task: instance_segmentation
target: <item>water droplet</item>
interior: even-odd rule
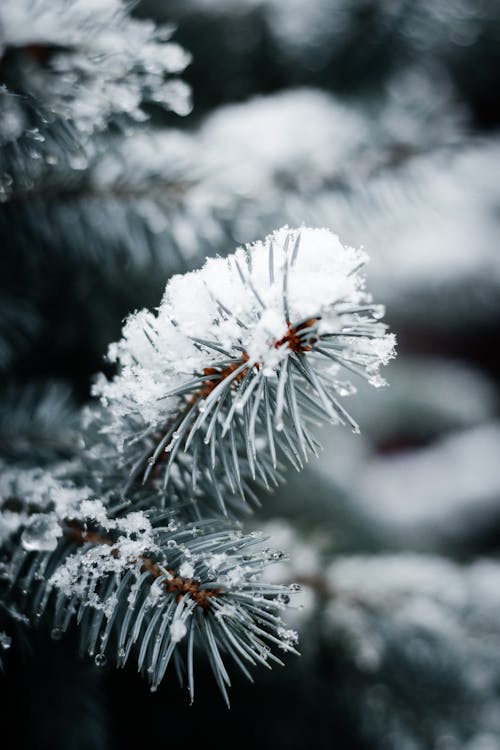
[[[203,413],[206,409],[206,405],[205,400],[200,400],[198,407],[199,412]]]
[[[57,547],[58,539],[62,535],[62,530],[58,522],[53,516],[40,514],[33,517],[31,521],[23,532],[21,539],[22,546],[29,551],[49,551],[53,550]]]
[[[71,168],[77,170],[85,170],[88,165],[88,160],[82,155],[75,155],[68,159]]]
[[[26,134],[27,136],[33,140],[40,142],[44,142],[46,137],[42,134],[41,134],[38,128],[34,128],[33,130],[28,130]]]
[[[63,631],[59,628],[53,628],[51,632],[51,638],[56,641],[61,639],[63,634]]]
[[[336,381],[335,387],[337,392],[340,396],[349,396],[355,394],[356,390],[355,386],[348,382],[349,381],[344,382],[340,382]]]
[[[386,311],[385,310],[385,306],[383,305],[374,305],[372,309],[372,316],[375,320],[379,320],[384,317]]]
[[[153,464],[154,466],[155,461],[154,457],[149,457],[147,461],[148,465],[152,466]]]
[[[104,653],[97,653],[94,659],[96,666],[101,667],[105,666],[107,659]]]
[[[155,692],[157,691],[157,685],[151,685],[150,688],[150,692],[154,693]]]
[[[293,583],[289,585],[289,590],[294,592],[298,592],[301,591],[301,587],[299,584]]]
[[[176,431],[172,434],[172,439],[173,441],[177,441],[180,437],[180,433]]]
[[[279,560],[283,558],[284,557],[284,553],[281,551],[276,551],[271,554],[271,559],[275,560]]]
[[[3,632],[1,632],[0,635],[0,647],[4,650],[8,650],[11,646],[12,640],[10,636]]]
[[[169,539],[166,546],[171,549],[176,548],[178,545],[176,541],[172,539]]]

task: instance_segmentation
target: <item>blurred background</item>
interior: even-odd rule
[[[192,87],[193,107],[185,118],[150,105],[148,120],[129,129],[108,127],[92,139],[92,147],[66,161],[59,136],[49,146],[32,139],[27,152],[4,150],[0,218],[2,257],[0,263],[0,448],[4,463],[30,465],[70,457],[78,447],[77,412],[88,400],[91,381],[128,311],[157,304],[169,276],[197,267],[207,255],[223,254],[284,224],[330,227],[345,244],[363,245],[371,257],[367,283],[398,339],[398,358],[385,373],[391,386],[376,390],[362,386],[348,404],[363,433],[324,429],[322,455],[270,497],[262,497],[262,508],[247,524],[264,529],[289,558],[268,571],[275,580],[303,585],[289,622],[299,630],[302,656],[269,673],[257,672],[252,686],[236,677],[228,712],[208,671],[200,667],[198,697],[192,708],[172,676],[153,696],[133,669],[118,672],[78,660],[71,637],[55,644],[41,631],[6,644],[2,730],[8,747],[93,750],[188,743],[298,750],[306,745],[343,750],[500,750],[500,247],[500,3],[487,0],[141,0],[132,11],[139,18],[176,24],[174,39],[193,55],[182,78]],[[0,82],[11,86],[25,52],[18,48],[0,59]]]

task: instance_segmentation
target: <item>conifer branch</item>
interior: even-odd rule
[[[262,582],[262,568],[282,555],[262,548],[262,537],[256,534],[245,535],[236,527],[217,521],[179,525],[165,514],[144,515],[136,512],[113,520],[96,501],[84,501],[79,507],[90,516],[56,521],[54,513],[34,514],[36,508],[26,509],[31,521],[26,524],[19,546],[12,558],[9,573],[10,584],[20,591],[34,620],[39,620],[48,609],[53,614],[53,637],[59,638],[75,618],[79,625],[82,651],[94,657],[98,666],[103,665],[109,655],[122,667],[133,652],[137,653],[138,669],[144,672],[154,691],[163,678],[170,662],[174,663],[181,683],[186,680],[192,701],[194,694],[193,650],[205,650],[223,697],[228,703],[227,686],[231,683],[224,662],[231,659],[248,678],[248,667],[283,662],[271,652],[272,645],[294,653],[295,633],[285,629],[279,613],[289,599],[289,588]]]
[[[299,470],[319,446],[310,428],[322,421],[359,428],[339,399],[355,391],[352,383],[337,379],[343,369],[362,377],[377,387],[386,384],[377,371],[394,355],[394,338],[380,321],[384,311],[365,291],[360,270],[367,258],[362,252],[343,247],[336,236],[325,230],[283,228],[262,242],[240,249],[226,259],[209,260],[202,270],[170,281],[157,316],[144,311],[131,316],[125,325],[123,339],[110,347],[109,358],[122,366],[120,372],[111,383],[101,377],[94,389],[109,411],[110,421],[103,429],[112,443],[123,451],[132,468],[126,492],[138,478],[145,483],[162,475],[164,503],[168,501],[170,487],[182,467],[186,480],[183,493],[196,494],[200,482],[203,488],[223,480],[225,489],[245,499],[249,479],[270,487],[278,481],[278,468],[282,460]],[[220,509],[226,513],[224,497],[219,496]],[[134,460],[127,458],[127,452],[133,445]]]
[[[72,462],[51,467],[51,472],[15,469],[5,474],[0,490],[5,538],[10,561],[7,578],[12,600],[19,599],[35,620],[51,615],[56,637],[77,621],[83,652],[93,655],[99,665],[109,656],[121,666],[136,652],[138,665],[156,690],[171,661],[194,697],[194,650],[204,649],[225,700],[230,679],[225,664],[229,657],[248,676],[248,666],[280,662],[268,646],[294,652],[295,634],[284,627],[279,613],[289,600],[288,588],[267,583],[262,570],[280,555],[262,549],[258,536],[242,534],[235,522],[223,518],[243,512],[247,499],[258,503],[255,484],[270,488],[282,479],[281,464],[299,468],[319,446],[310,428],[323,420],[359,429],[339,400],[355,388],[338,377],[345,368],[377,385],[383,384],[377,370],[393,356],[394,339],[380,321],[383,311],[365,291],[360,269],[366,258],[362,252],[343,247],[336,236],[325,230],[283,228],[265,240],[224,259],[211,259],[201,271],[172,278],[156,316],[143,310],[127,319],[122,341],[110,347],[110,359],[118,362],[121,370],[111,382],[101,377],[94,388],[102,400],[88,411],[84,425],[85,444]]]

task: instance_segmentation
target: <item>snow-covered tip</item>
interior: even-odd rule
[[[110,347],[109,358],[121,364],[120,372],[111,383],[101,377],[94,389],[109,408],[112,422],[108,430],[126,445],[141,432],[150,436],[151,446],[136,463],[133,477],[163,474],[166,487],[176,464],[189,462],[194,484],[204,477],[212,484],[223,474],[232,489],[242,493],[242,475],[260,479],[268,486],[275,480],[278,457],[287,458],[297,469],[318,446],[308,427],[326,420],[336,424],[348,424],[356,432],[360,430],[339,400],[356,389],[344,376],[352,373],[365,378],[376,387],[385,384],[378,370],[394,356],[395,339],[380,320],[385,311],[365,290],[361,270],[367,259],[365,252],[344,245],[329,229],[283,228],[227,257],[208,259],[203,269],[170,279],[157,313],[142,311],[131,316],[125,324],[122,340]]]

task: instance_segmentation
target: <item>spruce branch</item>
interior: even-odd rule
[[[157,315],[141,310],[126,321],[123,339],[110,347],[109,357],[121,367],[113,381],[100,377],[94,390],[102,399],[87,410],[83,426],[84,439],[70,462],[50,465],[50,471],[17,468],[4,472],[0,485],[2,545],[9,561],[4,572],[10,596],[36,619],[51,616],[56,637],[77,621],[83,652],[92,654],[101,665],[109,655],[121,666],[136,652],[138,664],[156,690],[171,662],[194,696],[194,647],[205,651],[225,701],[230,680],[225,663],[229,658],[249,677],[248,666],[280,661],[269,649],[270,645],[294,652],[295,633],[285,628],[279,613],[289,600],[289,588],[268,583],[263,569],[281,555],[262,548],[260,536],[243,534],[235,522],[223,517],[240,513],[249,499],[259,503],[254,484],[270,488],[282,479],[281,463],[301,467],[318,445],[311,428],[322,420],[359,429],[340,401],[355,388],[340,377],[344,368],[378,386],[384,384],[378,371],[394,354],[394,338],[380,321],[383,311],[364,290],[364,252],[343,246],[329,230],[284,229],[228,257],[209,259],[202,270],[171,278]]]
[[[100,501],[83,498],[91,492],[45,476],[50,485],[48,497],[49,508],[59,491],[59,501],[53,509],[40,511],[40,495],[32,485],[32,502],[15,508],[11,497],[2,509],[19,516],[21,535],[8,569],[8,583],[16,589],[35,623],[48,609],[53,617],[53,637],[59,638],[75,619],[79,626],[82,652],[94,656],[97,666],[103,665],[109,655],[122,667],[135,650],[139,669],[145,673],[154,691],[159,684],[172,660],[182,685],[186,679],[191,700],[194,696],[194,653],[201,649],[205,651],[224,699],[228,703],[227,687],[231,684],[225,663],[231,659],[250,680],[249,667],[283,662],[271,651],[271,646],[295,653],[296,634],[284,627],[279,614],[289,600],[290,588],[266,583],[262,578],[262,569],[282,555],[263,548],[261,536],[254,533],[245,535],[234,525],[215,520],[192,524],[175,522],[170,514],[133,512],[118,517]],[[32,477],[26,476],[23,489],[25,498]]]
[[[145,119],[141,106],[144,102],[152,101],[184,114],[190,109],[187,87],[179,82],[175,85],[165,79],[169,75],[181,73],[190,61],[191,55],[170,39],[175,28],[130,17],[130,6],[121,0],[105,0],[98,5],[79,0],[22,0],[18,2],[5,0],[0,15],[1,33],[0,60],[2,77],[8,81],[16,75],[20,91],[40,100],[49,112],[73,122],[79,131],[86,132],[103,129],[113,115],[122,114],[136,120]]]
[[[127,491],[138,477],[144,482],[163,474],[163,503],[168,499],[172,477],[187,470],[190,480],[186,492],[196,493],[198,484],[217,486],[223,476],[226,488],[244,498],[249,478],[270,487],[276,482],[279,462],[284,460],[299,470],[319,446],[309,427],[324,421],[360,429],[340,400],[356,390],[350,382],[338,379],[344,370],[367,379],[373,386],[385,385],[378,368],[394,356],[394,338],[380,321],[385,311],[365,291],[360,271],[366,260],[365,253],[345,246],[328,230],[282,228],[259,243],[239,249],[226,259],[210,259],[202,269],[170,280],[157,315],[143,310],[131,316],[125,324],[122,340],[109,348],[109,359],[120,364],[120,372],[110,383],[102,377],[94,386],[111,418],[103,429],[117,449],[124,451],[127,462],[130,446],[142,447],[133,464]],[[224,497],[219,493],[221,511],[226,512]]]
[[[30,189],[36,176],[60,162],[78,170],[86,167],[94,148],[90,137],[112,125],[120,127],[147,120],[146,106],[154,105],[185,115],[191,110],[189,87],[182,80],[172,77],[182,72],[191,60],[190,54],[170,39],[175,28],[131,17],[129,4],[121,0],[105,0],[95,5],[82,0],[4,0],[0,9],[0,101],[5,114],[0,125],[0,199],[5,201],[14,189]]]

